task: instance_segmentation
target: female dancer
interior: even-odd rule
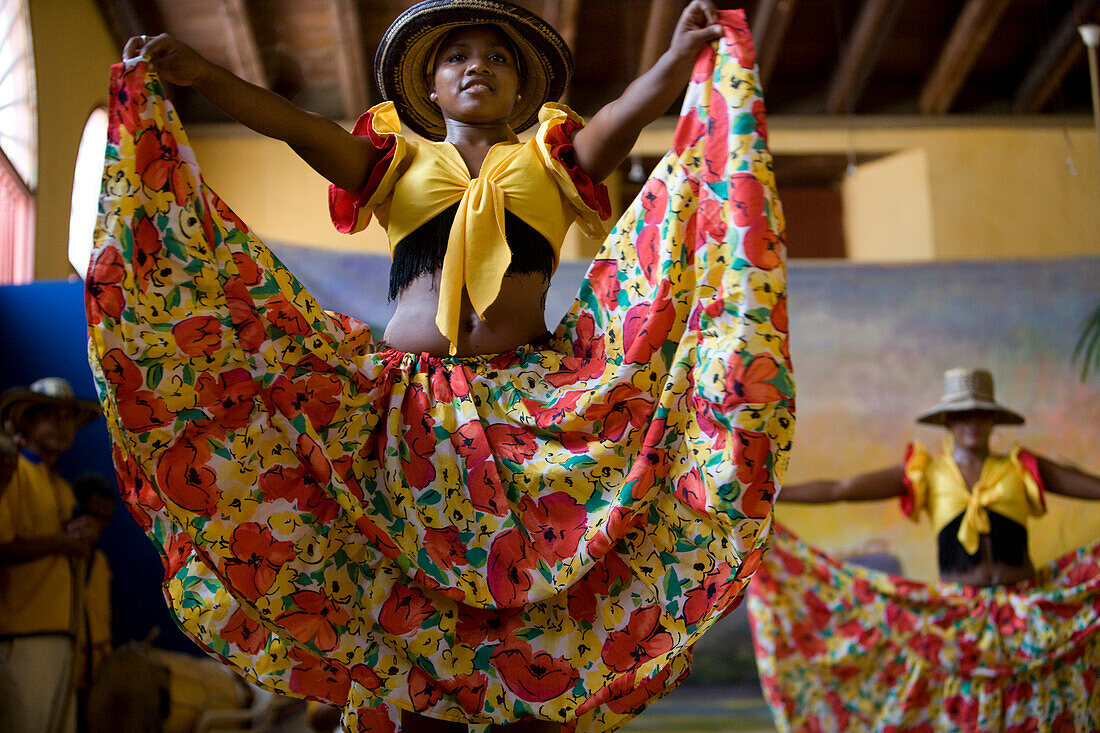
[[[782,730],[809,727],[887,729],[1033,730],[1056,721],[1068,730],[1094,730],[1099,723],[1100,693],[1093,684],[1100,661],[1100,625],[1094,609],[1100,605],[1100,545],[1077,552],[1037,572],[1028,553],[1027,520],[1044,514],[1046,491],[1084,499],[1100,499],[1100,478],[1061,465],[1017,447],[1005,456],[990,452],[990,436],[996,424],[1023,424],[1024,417],[995,401],[992,376],[986,369],[948,369],[941,402],[917,418],[919,422],[945,426],[950,433],[943,456],[933,456],[919,444],[911,447],[903,465],[835,481],[815,481],[783,487],[781,500],[795,502],[863,501],[900,497],[903,511],[914,520],[927,511],[937,535],[941,585],[932,587],[857,568],[824,556],[784,533],[754,582],[750,606],[765,691]]]
[[[131,508],[165,555],[167,599],[192,637],[255,681],[277,691],[334,701],[351,730],[431,730],[435,725],[512,724],[532,730],[613,730],[687,675],[693,641],[736,602],[769,542],[771,498],[785,465],[793,419],[793,388],[787,354],[782,219],[774,189],[749,34],[742,13],[717,13],[709,1],[695,0],[684,10],[664,57],[585,126],[566,108],[550,103],[563,89],[572,63],[562,39],[538,17],[498,0],[427,0],[399,15],[379,47],[376,81],[385,99],[350,132],[229,75],[171,37],[131,39],[113,78],[113,113],[99,234],[87,288],[92,360],[111,425],[116,464]],[[355,232],[374,215],[386,227],[394,260],[391,287],[399,306],[380,343],[355,319],[325,312],[201,180],[198,167],[151,67],[167,79],[192,86],[250,127],[287,143],[332,182],[330,209],[338,229]],[[672,102],[691,77],[676,143],[602,248],[563,324],[547,335],[540,303],[565,230],[574,219],[595,232],[607,203],[598,182],[619,164],[641,129]],[[523,143],[514,134],[537,121],[535,137]],[[398,119],[425,139],[402,136]]]

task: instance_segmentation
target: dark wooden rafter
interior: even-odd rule
[[[109,30],[119,47],[121,49],[129,38],[150,30],[143,23],[129,0],[97,0],[97,4],[107,24]]]
[[[854,112],[883,46],[893,28],[904,0],[866,0],[863,4],[850,39],[829,85],[826,100],[826,111],[831,114]]]
[[[644,72],[653,66],[668,47],[671,38],[684,4],[675,0],[650,0],[649,9],[644,36],[638,63],[638,73]]]
[[[923,85],[919,99],[919,107],[924,114],[943,114],[950,110],[967,77],[985,48],[1002,16],[1012,0],[969,0],[960,14],[938,58],[932,73]]]
[[[1079,0],[1063,18],[1050,37],[1049,41],[1029,67],[1013,99],[1012,110],[1018,113],[1035,113],[1041,111],[1053,95],[1069,72],[1086,51],[1077,29],[1079,25],[1100,20],[1100,0]]]
[[[761,84],[767,84],[779,58],[784,39],[798,0],[762,0],[757,9],[752,21],[751,28],[756,48]]]
[[[543,8],[543,18],[560,33],[570,50],[576,53],[577,32],[580,0],[545,0]]]
[[[220,10],[224,34],[235,74],[248,81],[263,87],[269,87],[268,76],[261,52],[250,20],[245,0],[225,0],[217,5]]]
[[[352,120],[369,107],[367,68],[361,20],[357,3],[353,0],[333,0],[331,6],[334,67],[341,98],[344,116]]]

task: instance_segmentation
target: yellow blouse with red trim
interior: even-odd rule
[[[905,480],[908,492],[902,499],[902,509],[911,519],[918,520],[921,510],[926,510],[937,533],[957,517],[963,515],[956,539],[971,556],[977,552],[980,535],[991,532],[988,510],[992,510],[1022,525],[1032,516],[1038,517],[1046,513],[1044,489],[1035,456],[1017,446],[1007,456],[990,454],[985,460],[977,484],[968,488],[959,467],[949,453],[933,457],[919,442],[909,446],[904,466]]]
[[[567,229],[575,220],[590,237],[606,235],[610,206],[605,186],[593,182],[575,163],[571,136],[584,125],[580,117],[563,105],[548,102],[539,113],[540,124],[534,136],[525,142],[495,144],[488,152],[477,177],[472,178],[462,157],[451,143],[408,139],[400,133],[400,123],[392,101],[371,107],[357,122],[352,133],[367,137],[385,156],[371,172],[363,190],[354,194],[330,185],[329,204],[334,227],[343,234],[361,231],[374,215],[387,233],[391,252],[408,235],[452,205],[459,204],[450,232],[442,268],[436,325],[450,343],[452,355],[458,338],[463,289],[480,318],[495,300],[512,257],[505,236],[505,210],[513,212],[550,242],[557,260]]]

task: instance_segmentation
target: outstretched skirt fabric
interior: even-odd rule
[[[762,563],[750,587],[749,608],[763,688],[779,731],[834,731],[857,730],[896,732],[973,731],[1094,731],[1100,729],[1100,543],[1072,552],[1041,568],[1034,579],[1010,587],[978,588],[946,583],[930,585],[840,562],[814,549],[779,526],[774,547]]]
[[[574,303],[549,343],[490,356],[441,358],[377,347],[364,323],[325,311],[203,181],[192,150],[157,77],[142,59],[113,68],[110,134],[97,241],[87,286],[91,362],[112,434],[116,467],[131,511],[164,554],[166,598],[186,631],[208,650],[266,689],[339,703],[351,731],[395,730],[401,708],[482,725],[534,717],[565,722],[567,730],[612,731],[689,673],[691,644],[738,602],[771,539],[771,503],[785,467],[793,426],[793,384],[788,357],[783,222],[774,185],[750,37],[742,13],[724,13],[725,37],[704,51],[695,69],[673,147],[600,250]]]

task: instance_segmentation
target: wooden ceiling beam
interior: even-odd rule
[[[575,53],[576,47],[580,0],[545,0],[543,8],[543,18],[560,33],[567,46]]]
[[[684,4],[675,0],[651,0],[640,55],[638,59],[638,68],[637,73],[642,73],[652,67],[667,49]]]
[[[1077,29],[1079,25],[1100,20],[1100,0],[1079,0],[1071,10],[1065,15],[1049,38],[1049,42],[1039,53],[1028,69],[1013,99],[1012,110],[1018,113],[1035,113],[1041,111],[1053,95],[1085,49]]]
[[[826,98],[826,111],[831,114],[854,112],[884,44],[891,33],[904,0],[866,0],[863,4],[853,32],[836,70],[830,82]]]
[[[331,5],[333,32],[331,36],[334,40],[334,66],[341,98],[344,116],[349,119],[355,119],[369,107],[366,55],[362,30],[362,23],[357,3],[353,0],[334,0]]]
[[[919,99],[919,107],[924,114],[943,114],[951,109],[958,94],[981,54],[987,45],[996,27],[1012,0],[969,0],[959,16],[938,58],[934,69],[922,88]]]
[[[796,5],[798,0],[762,0],[752,20],[751,29],[757,51],[757,60],[760,76],[760,84],[767,85],[778,59]]]
[[[263,59],[244,0],[224,0],[219,6],[223,23],[224,36],[233,67],[232,71],[243,79],[262,87],[269,88],[269,80]]]

